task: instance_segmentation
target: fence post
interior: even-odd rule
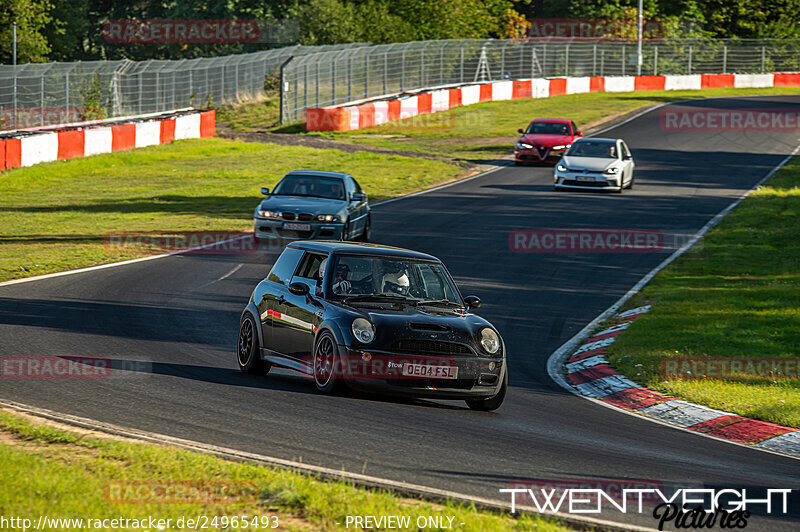
[[[654,66],[653,75],[659,75],[657,74],[658,60],[658,45],[654,45]]]
[[[139,72],[138,81],[138,92],[137,113],[142,115],[142,109],[143,87],[143,76],[144,72],[143,70]]]
[[[384,54],[384,58],[383,79],[383,90],[382,94],[387,94],[388,68],[388,55],[389,47],[387,47]]]
[[[692,60],[693,48],[690,44],[688,52],[688,74],[690,74],[691,76],[692,70]]]
[[[347,101],[352,101],[352,56],[348,52],[347,61],[347,82],[348,92]]]
[[[308,68],[308,64],[306,61],[304,64],[304,76],[303,80],[304,92],[304,109],[308,109],[308,71],[307,73]]]
[[[727,73],[727,53],[728,49],[726,43],[723,47],[723,66],[722,73]]]
[[[44,77],[44,73],[41,74],[40,81],[40,125],[44,125],[44,121],[45,111],[44,109],[45,105],[45,98]]]
[[[280,69],[280,115],[279,122],[282,126],[286,123],[287,105],[287,93],[285,79],[285,68],[292,60],[294,56],[289,56],[289,58],[281,64]]]
[[[765,71],[765,46],[762,45],[761,50],[761,73],[763,74]]]
[[[194,69],[192,68],[190,69],[189,70],[189,92],[188,90],[189,97],[189,101],[192,105],[194,104],[193,83],[193,73]]]
[[[403,47],[403,51],[401,53],[401,84],[400,88],[402,92],[405,88],[405,53],[407,45]]]
[[[604,76],[604,61],[605,49],[604,49],[602,50],[601,51],[600,71],[600,76]]]
[[[627,61],[626,52],[626,47],[623,43],[622,48],[622,75],[625,76],[626,74],[626,65]]]
[[[69,71],[65,75],[65,86],[64,84],[65,92],[65,114],[64,112],[66,118],[65,122],[69,122]]]
[[[466,44],[466,40],[461,43],[460,50],[460,83],[464,83],[464,53],[463,49],[465,44]]]
[[[320,106],[320,95],[319,91],[320,87],[320,78],[319,80],[320,70],[319,65],[320,59],[317,59],[317,61],[315,64],[315,106],[318,107]]]
[[[597,52],[597,46],[596,42],[593,46],[592,71],[592,75],[596,77],[596,72]]]
[[[331,103],[335,105],[336,97],[336,55],[331,62],[331,86],[332,90]]]
[[[369,62],[370,52],[367,52],[365,59],[365,66],[364,95],[363,93],[364,98],[368,97],[369,93]]]
[[[427,43],[421,47],[420,54],[420,63],[419,82],[418,87],[425,87],[424,76],[424,50],[427,44]]]
[[[439,63],[440,69],[439,84],[444,84],[443,69],[443,55],[444,46],[446,45],[447,41],[445,41],[440,48],[440,59]]]
[[[565,51],[565,71],[564,75],[565,77],[569,77],[569,54],[570,44],[566,42]]]

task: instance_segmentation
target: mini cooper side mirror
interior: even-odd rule
[[[517,131],[519,132],[517,133],[523,134],[524,134],[524,133],[523,129],[519,128]]]
[[[480,307],[481,303],[481,301],[479,297],[472,295],[474,296],[468,296],[464,298],[464,301],[467,306],[468,309],[475,309]]]
[[[262,187],[261,190],[262,195],[270,196],[270,191],[268,187]]]
[[[309,286],[303,283],[295,282],[290,284],[289,284],[288,288],[289,292],[295,295],[300,296],[309,296]]]

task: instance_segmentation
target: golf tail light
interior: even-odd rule
[[[481,345],[489,354],[493,354],[497,353],[500,347],[500,341],[499,337],[496,332],[492,329],[487,327],[481,330]]]

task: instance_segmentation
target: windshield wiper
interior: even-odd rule
[[[425,305],[432,305],[451,306],[461,308],[463,308],[463,305],[459,303],[451,301],[447,299],[439,299],[437,300],[423,300],[416,302],[416,306]]]
[[[392,294],[364,294],[345,298],[344,301],[348,304],[352,302],[365,301],[378,301],[401,302],[413,302],[413,300],[403,296]]]

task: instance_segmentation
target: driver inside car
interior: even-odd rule
[[[409,294],[410,283],[409,279],[400,262],[390,261],[386,261],[383,266],[384,272],[381,283],[381,292],[385,293],[405,295]]]
[[[348,278],[350,271],[349,267],[346,264],[338,263],[335,270],[332,285],[332,291],[337,294],[348,294],[351,289],[351,284]],[[320,263],[319,272],[320,279],[324,279],[325,270],[328,260],[327,258]]]

